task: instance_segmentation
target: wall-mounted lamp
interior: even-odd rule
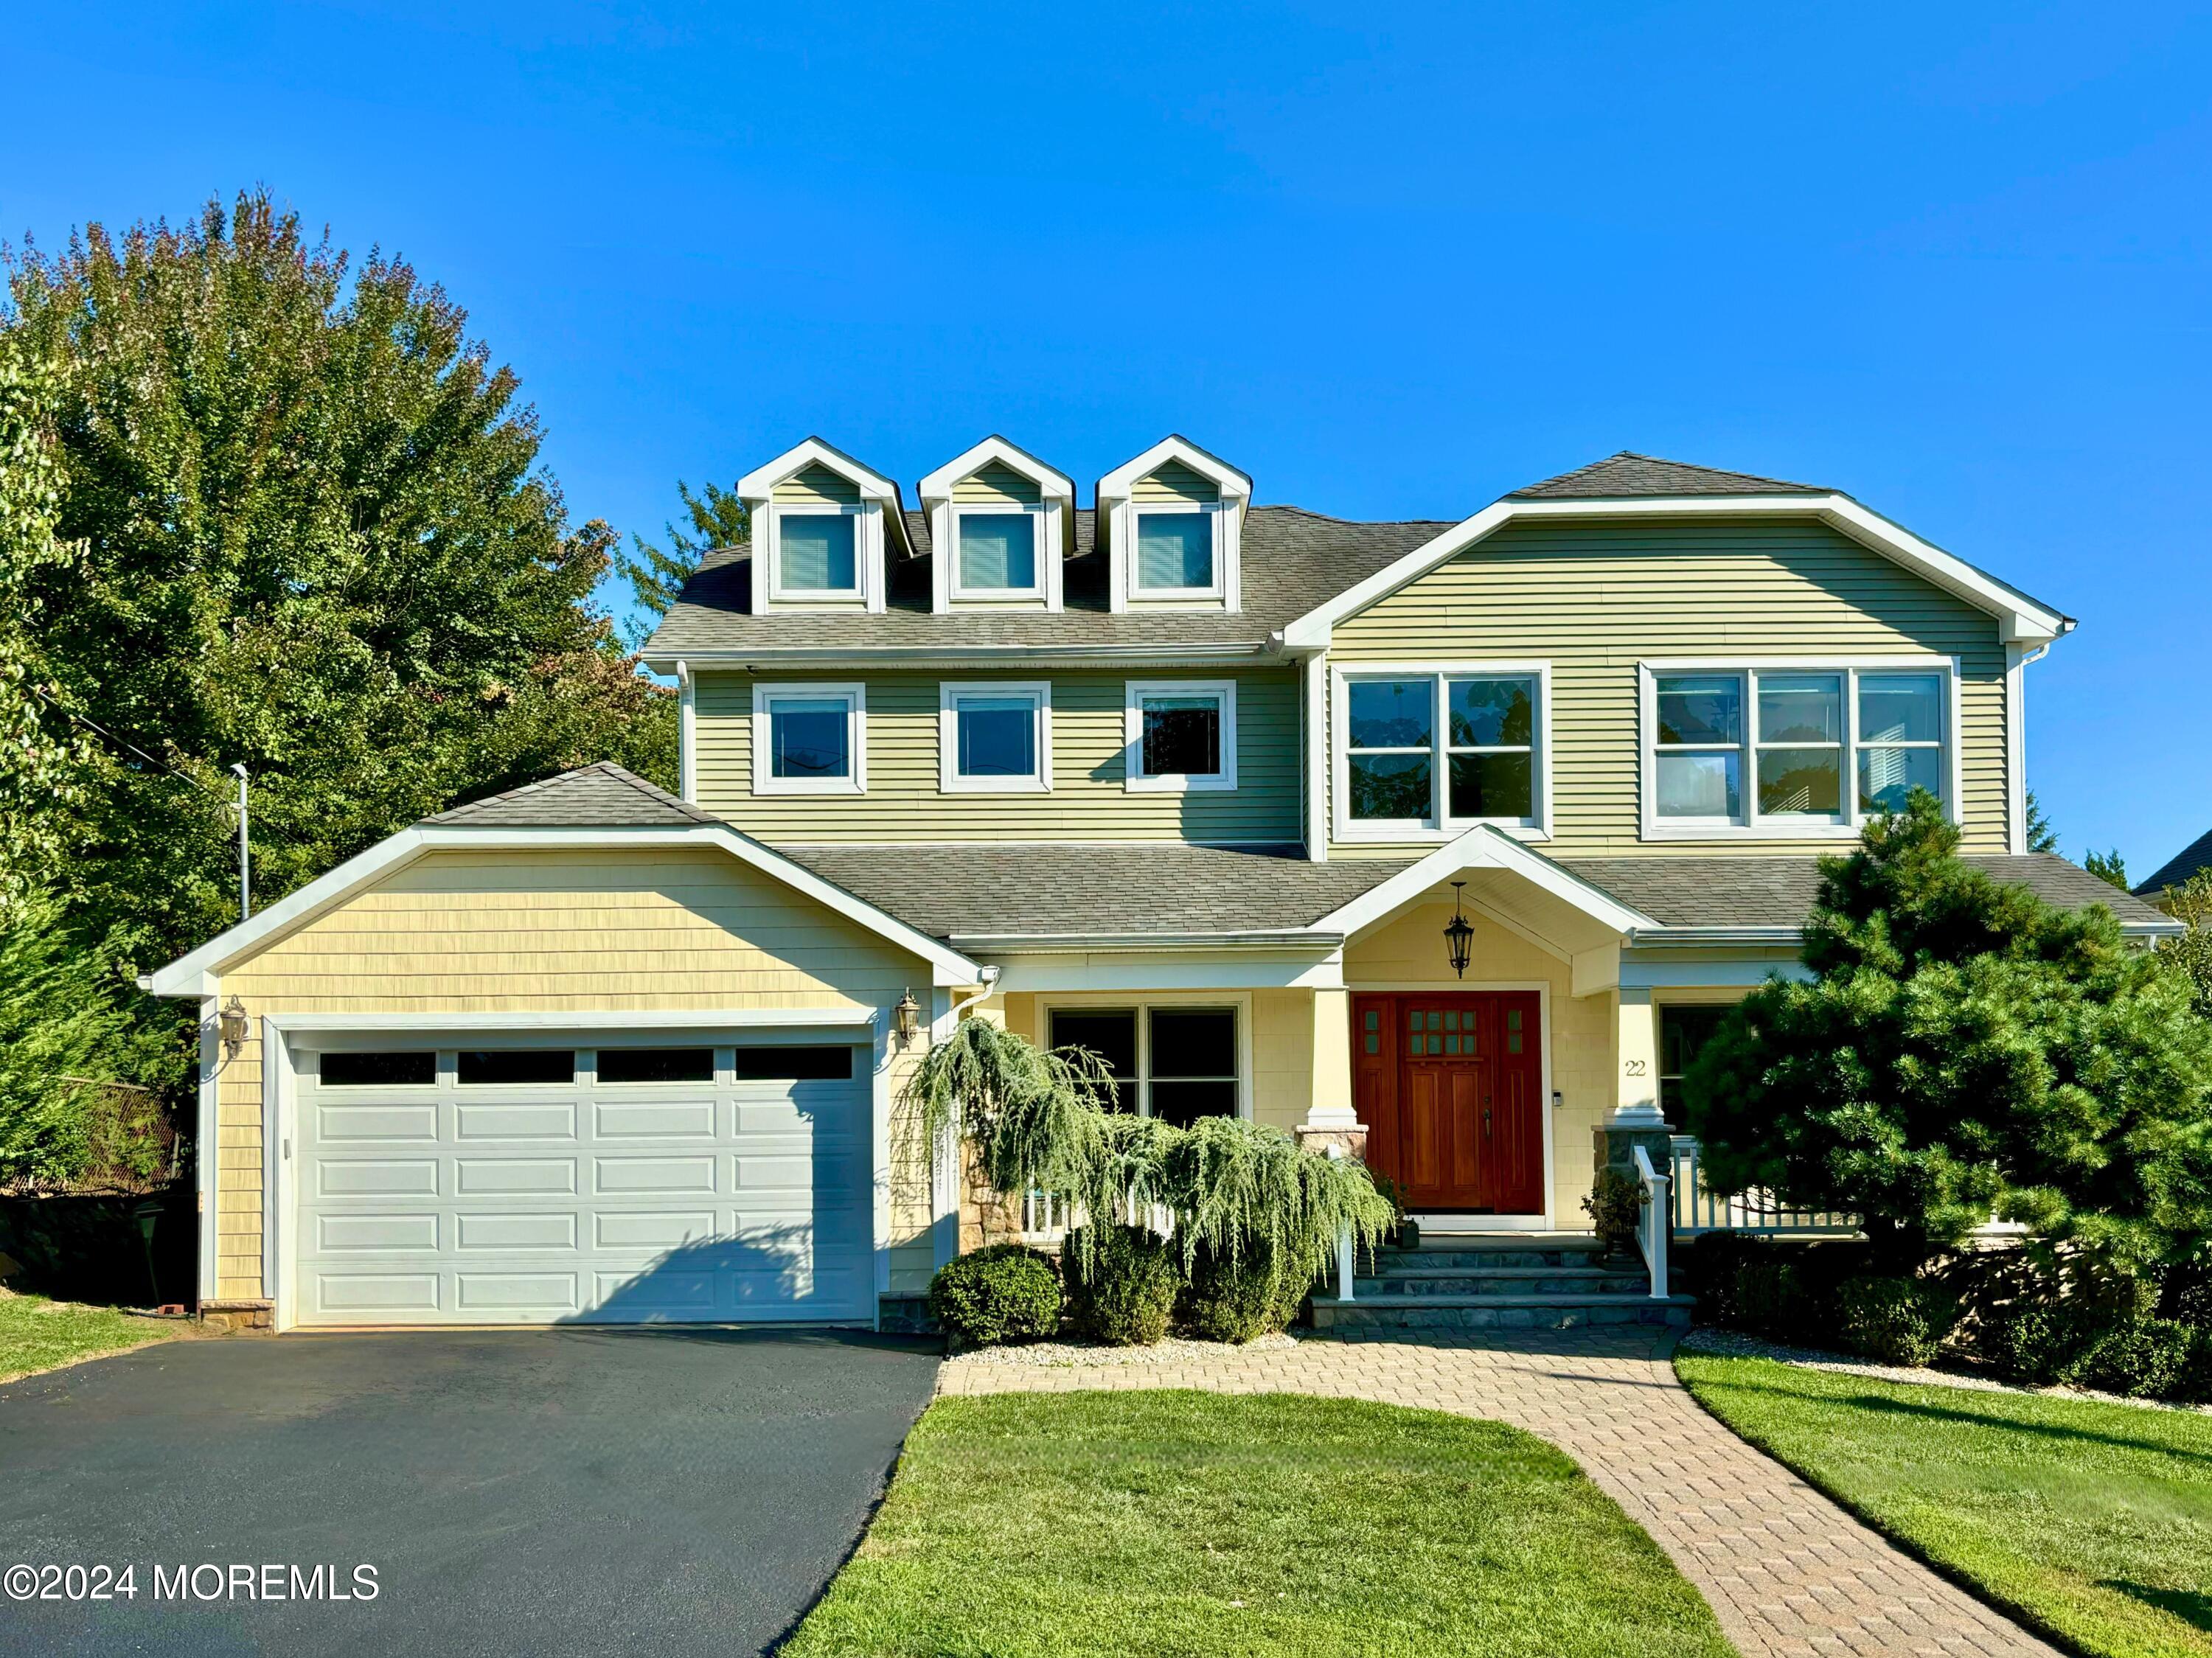
[[[1461,890],[1466,884],[1462,881],[1451,882],[1455,891],[1455,916],[1443,930],[1448,948],[1449,958],[1456,975],[1462,978],[1470,959],[1473,929],[1461,911]]]
[[[234,993],[222,1006],[217,1016],[218,1034],[227,1055],[234,1058],[246,1041],[250,1027],[247,1012],[237,994]]]
[[[895,1031],[902,1046],[912,1042],[917,1032],[920,1005],[908,988],[904,993],[901,1000],[894,1008]]]

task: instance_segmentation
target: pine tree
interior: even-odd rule
[[[641,616],[626,626],[632,647],[641,645],[669,608],[707,553],[745,544],[750,537],[749,510],[735,495],[709,482],[697,495],[680,479],[677,488],[690,523],[688,530],[671,521],[664,525],[669,548],[663,550],[633,532],[631,554],[615,556],[615,568],[629,581]]]

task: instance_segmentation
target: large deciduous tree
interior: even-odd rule
[[[0,379],[0,444],[49,456],[52,484],[9,485],[0,505],[0,631],[35,616],[40,732],[70,750],[46,763],[43,832],[74,853],[57,878],[67,920],[116,965],[151,966],[235,920],[234,822],[222,802],[234,762],[252,772],[256,890],[273,898],[404,824],[463,799],[604,757],[672,784],[675,717],[668,695],[640,680],[592,598],[615,540],[603,524],[571,528],[557,487],[538,465],[540,430],[511,370],[495,366],[459,307],[401,260],[374,252],[357,267],[257,193],[179,226],[141,225],[118,237],[92,226],[57,254],[30,249],[12,258],[0,343],[17,380]],[[0,724],[24,728],[26,697],[0,689]],[[21,807],[22,782],[0,774],[0,799]]]
[[[1996,1215],[2027,1222],[2045,1238],[2070,1238],[2145,1261],[2166,1257],[2212,1233],[2212,1030],[2191,1011],[2189,982],[2157,954],[2130,945],[2106,908],[2067,914],[1957,858],[1959,834],[1931,798],[1917,792],[1905,813],[1870,823],[1852,855],[1826,859],[1802,950],[1809,982],[1772,981],[1749,995],[1699,1053],[1684,1079],[1688,1129],[1703,1139],[1705,1178],[1721,1191],[1765,1187],[1790,1206],[1860,1213],[1871,1239],[1900,1263],[1924,1260]]]

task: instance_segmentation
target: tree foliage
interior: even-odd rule
[[[587,760],[611,758],[672,784],[675,715],[667,694],[641,683],[590,598],[615,540],[603,524],[570,528],[558,489],[538,465],[540,431],[514,375],[467,334],[465,313],[402,260],[374,252],[358,266],[255,193],[179,226],[140,224],[118,237],[94,225],[55,254],[31,248],[9,260],[10,304],[0,319],[11,378],[0,378],[0,436],[11,462],[0,529],[0,629],[34,617],[40,653],[28,670],[69,714],[101,726],[41,725],[54,781],[40,814],[42,834],[72,853],[57,876],[69,920],[116,963],[150,967],[236,919],[228,767],[241,761],[252,772],[256,891],[271,899],[426,813]],[[25,726],[19,697],[0,702],[10,733]],[[0,798],[22,810],[13,775],[0,775]],[[52,470],[14,477],[25,452]]]
[[[2056,829],[2044,811],[2034,792],[2029,789],[2026,795],[2027,850],[2033,853],[2056,853],[2059,851],[2059,841]]]
[[[633,533],[631,553],[616,555],[615,568],[629,582],[643,618],[629,626],[632,645],[641,644],[708,552],[746,543],[750,537],[749,509],[735,494],[709,482],[696,495],[687,483],[678,480],[678,489],[688,521],[684,528],[672,521],[664,525],[668,546],[665,550]]]
[[[2165,906],[2173,918],[2187,926],[2190,931],[2181,938],[2162,941],[2159,949],[2170,965],[2185,978],[2191,987],[2194,1008],[2200,1017],[2212,1023],[2212,869],[2198,871],[2166,896]]]
[[[2123,854],[2116,848],[2102,853],[2091,850],[2085,856],[2082,866],[2087,872],[2123,892],[2131,890]]]
[[[1871,823],[1852,855],[1826,859],[1802,952],[1810,982],[1771,981],[1747,998],[1699,1052],[1684,1080],[1689,1130],[1702,1139],[1705,1178],[1726,1193],[1765,1187],[1790,1206],[1858,1212],[1883,1254],[1917,1262],[1996,1215],[2027,1222],[2045,1238],[2070,1238],[2139,1259],[2161,1258],[2212,1232],[2212,1031],[2190,1011],[2188,983],[2153,953],[2130,946],[2103,906],[2073,914],[2046,906],[2028,889],[1999,884],[1954,855],[1959,836],[1932,798],[1917,792],[1905,813]]]

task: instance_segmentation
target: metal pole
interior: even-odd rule
[[[243,762],[233,764],[231,768],[239,780],[237,800],[239,858],[239,888],[241,922],[251,916],[251,899],[248,821],[248,774]]]

